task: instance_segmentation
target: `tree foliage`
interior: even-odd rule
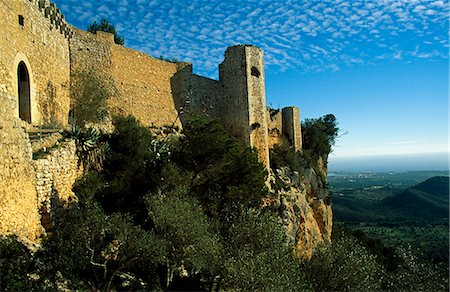
[[[98,24],[96,20],[88,26],[87,30],[92,33],[96,33],[97,31],[101,31],[110,33],[114,34],[114,41],[115,43],[120,45],[124,45],[124,39],[123,37],[118,35],[116,31],[115,26],[108,21],[107,19],[102,17],[99,23]]]
[[[74,123],[79,126],[83,126],[89,123],[98,123],[103,121],[107,115],[107,110],[106,103],[107,99],[114,91],[112,84],[106,80],[101,78],[97,74],[92,71],[76,72],[72,76],[72,86],[71,95],[73,115]]]
[[[32,254],[22,245],[10,239],[0,239],[0,290],[6,290],[174,290],[293,291],[315,290],[315,291],[423,290],[429,287],[437,291],[448,288],[448,282],[442,276],[439,267],[418,262],[408,252],[400,253],[395,267],[389,270],[384,262],[377,259],[369,245],[360,244],[355,238],[343,237],[319,249],[310,261],[301,261],[294,257],[277,215],[260,208],[265,191],[265,168],[259,163],[255,152],[241,145],[222,128],[219,122],[197,117],[185,125],[182,138],[177,142],[167,143],[158,140],[132,117],[118,117],[113,120],[116,128],[112,134],[103,136],[100,140],[109,143],[111,150],[102,168],[92,168],[73,188],[79,200],[67,208],[58,207],[59,202],[52,202],[54,230],[53,236],[44,241],[40,250]],[[292,159],[293,165],[306,163],[297,152],[278,159]],[[334,124],[333,119],[323,119],[323,123]]]
[[[336,139],[338,136],[339,130],[335,116],[332,114],[328,114],[324,116],[317,119],[306,119],[302,124],[302,139],[303,151],[314,158],[317,158],[322,156],[326,156],[332,151],[332,147],[335,143]]]
[[[309,286],[300,272],[299,266],[290,249],[287,244],[285,235],[276,217],[272,214],[264,210],[249,209],[244,211],[238,216],[229,229],[225,238],[228,244],[226,247],[226,255],[224,259],[224,267],[222,287],[227,291],[300,291],[309,290]]]
[[[308,164],[300,152],[294,150],[287,141],[283,141],[270,149],[270,164],[273,169],[278,169],[282,167],[289,166],[293,170],[301,173],[302,171]]]
[[[106,138],[110,146],[110,153],[109,157],[104,164],[103,170],[100,174],[104,181],[105,186],[97,196],[103,207],[109,213],[116,212],[120,212],[132,214],[135,218],[142,221],[146,218],[145,201],[145,197],[149,192],[153,191],[158,183],[162,166],[170,152],[161,143],[157,142],[148,129],[144,127],[133,117],[130,116],[126,117],[118,116],[113,118],[113,123],[115,127],[115,131]]]
[[[195,117],[184,126],[184,137],[174,149],[172,160],[181,167],[191,172],[191,179],[189,187],[199,200],[209,215],[217,216],[232,203],[240,206],[253,207],[258,206],[266,192],[265,181],[267,174],[263,166],[258,160],[256,151],[242,145],[225,131],[219,121],[207,119],[203,117]]]
[[[382,266],[376,261],[376,257],[373,255],[355,239],[351,237],[343,236],[338,240],[334,241],[330,244],[325,245],[317,250],[310,261],[303,261],[302,270],[306,277],[312,285],[315,291],[375,291],[380,290],[383,271]]]
[[[396,249],[395,257],[397,258],[398,266],[392,271],[387,274],[383,282],[383,288],[387,290],[406,291],[449,291],[449,273],[448,264],[441,263],[437,264],[419,258],[409,245],[405,247],[400,247]]]
[[[166,282],[166,287],[169,287],[174,277],[184,273],[190,275],[194,275],[200,273],[204,275],[214,275],[219,270],[219,266],[221,255],[221,242],[219,237],[211,227],[210,220],[203,211],[202,208],[196,198],[188,195],[182,188],[177,190],[160,196],[150,196],[148,199],[148,208],[149,216],[152,221],[156,234],[165,240],[168,246]]]
[[[0,291],[25,291],[31,287],[31,279],[29,279],[28,274],[34,270],[34,264],[32,261],[32,257],[26,246],[19,242],[16,237],[0,238]]]

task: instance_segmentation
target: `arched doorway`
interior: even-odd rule
[[[31,99],[30,92],[30,78],[28,70],[24,62],[23,61],[19,63],[17,71],[18,88],[19,108],[19,117],[23,120],[31,124],[31,102],[30,97]]]

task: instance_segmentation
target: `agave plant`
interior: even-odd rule
[[[76,146],[77,155],[79,158],[79,162],[83,167],[84,170],[88,171],[92,169],[100,171],[108,153],[110,152],[110,147],[109,143],[105,141],[101,141],[102,134],[94,128],[89,128],[82,130],[78,125],[73,125],[70,130],[71,131],[66,132],[69,137],[75,140]]]
[[[152,162],[155,166],[156,165],[160,163],[169,159],[171,154],[170,149],[170,147],[166,141],[158,140],[159,139],[155,139],[150,142],[149,148],[148,146],[149,152],[153,154],[152,157],[153,157]]]

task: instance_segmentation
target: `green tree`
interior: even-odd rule
[[[17,237],[6,237],[4,238],[0,238],[0,291],[23,291],[28,290],[31,286],[32,282],[27,273],[33,272],[35,266],[30,252],[25,245],[17,241]]]
[[[92,33],[96,33],[97,31],[101,31],[110,33],[114,34],[114,41],[115,43],[120,45],[124,45],[124,39],[123,37],[118,35],[116,31],[115,26],[108,21],[107,19],[102,17],[99,24],[96,20],[88,26],[87,30]]]
[[[294,259],[290,247],[288,246],[285,234],[278,222],[278,218],[265,210],[250,209],[242,212],[231,226],[223,241],[227,243],[222,276],[222,286],[226,291],[230,290],[235,291],[301,291],[310,290],[308,284],[300,273],[299,265],[296,259]]]
[[[104,165],[103,170],[101,174],[105,181],[106,187],[98,194],[98,198],[102,205],[108,213],[116,212],[120,212],[132,214],[141,224],[147,217],[147,212],[145,206],[145,196],[154,190],[160,181],[160,172],[170,153],[165,144],[158,141],[154,138],[150,131],[141,125],[135,118],[130,116],[126,117],[119,116],[113,118],[113,123],[115,127],[114,131],[107,140],[110,146],[110,154]]]
[[[219,121],[211,120],[201,117],[197,117],[190,120],[184,127],[183,131],[184,137],[174,149],[172,161],[192,173],[189,188],[196,195],[209,216],[219,216],[223,210],[227,210],[226,206],[235,205],[249,207],[254,207],[260,204],[263,196],[267,194],[265,183],[267,174],[263,165],[258,161],[257,152],[239,143],[225,131]]]
[[[102,122],[107,115],[107,98],[113,94],[115,89],[111,82],[102,78],[92,71],[88,71],[84,72],[79,72],[72,74],[71,87],[72,87],[71,94],[72,106],[74,122],[76,125],[83,126],[87,123],[95,123]]]
[[[174,276],[181,277],[184,272],[187,274],[183,277],[191,277],[199,273],[205,276],[211,276],[217,273],[220,261],[221,247],[219,237],[212,229],[208,218],[204,213],[197,199],[186,194],[186,190],[178,188],[177,190],[157,196],[149,196],[148,201],[149,216],[153,223],[156,234],[167,242],[169,251],[167,257],[166,288],[170,286]]]
[[[328,114],[324,116],[317,119],[306,119],[302,124],[302,136],[303,150],[313,158],[316,159],[321,156],[327,156],[331,151],[334,144],[339,133],[339,129],[337,125],[337,120],[333,114]]]
[[[383,267],[377,262],[376,257],[372,254],[354,238],[342,235],[339,240],[334,241],[317,249],[310,261],[306,260],[302,263],[302,271],[308,280],[312,285],[314,291],[375,291],[380,290],[384,273]]]
[[[383,283],[384,289],[392,291],[449,291],[449,274],[448,263],[435,264],[430,261],[426,261],[420,258],[415,254],[410,246],[398,248],[396,254],[399,263],[396,269],[386,274]]]
[[[77,193],[80,197],[80,201],[67,209],[58,208],[53,217],[54,221],[54,236],[45,243],[39,255],[44,261],[49,269],[50,281],[55,281],[52,278],[56,271],[60,271],[72,284],[71,289],[85,289],[92,288],[108,290],[115,289],[125,289],[124,284],[142,288],[139,283],[141,279],[158,286],[159,282],[154,280],[158,278],[158,267],[165,262],[166,248],[165,242],[158,239],[153,232],[144,230],[134,224],[130,217],[119,213],[109,215],[105,214],[100,205],[93,198],[93,191],[86,187],[97,188],[98,181],[91,175],[77,187]],[[129,280],[125,284],[119,275],[129,274]]]

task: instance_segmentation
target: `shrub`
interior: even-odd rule
[[[27,274],[32,272],[34,268],[34,261],[32,260],[32,256],[26,246],[17,241],[17,237],[6,237],[0,239],[0,291],[23,291],[28,290],[32,281]]]
[[[265,168],[258,160],[256,151],[248,148],[239,143],[224,130],[219,121],[198,117],[189,121],[184,127],[184,137],[174,150],[172,161],[192,173],[189,188],[198,198],[209,216],[218,216],[228,203],[232,203],[248,207],[257,206],[261,203],[262,197],[267,194],[265,183],[267,174]]]
[[[97,74],[92,71],[88,71],[84,72],[79,72],[75,73],[71,76],[72,80],[71,97],[73,104],[73,113],[75,125],[83,126],[87,123],[95,123],[102,122],[107,115],[106,101],[108,97],[114,93],[114,87],[104,78],[102,78]]]
[[[378,263],[375,256],[373,255],[354,238],[342,235],[341,238],[316,250],[311,260],[302,262],[302,271],[312,286],[314,291],[374,291],[380,289],[383,275],[384,275],[382,266]]]
[[[106,141],[102,141],[102,134],[96,130],[92,128],[82,129],[76,125],[72,125],[71,129],[65,132],[65,136],[71,138],[75,140],[77,157],[79,158],[79,162],[82,166],[84,171],[88,172],[92,169],[97,171],[101,170],[106,158],[109,153],[110,149],[109,143]]]
[[[105,214],[98,203],[89,199],[86,199],[68,209],[58,209],[54,216],[55,226],[55,235],[44,246],[41,255],[53,271],[60,271],[72,284],[71,289],[83,289],[92,288],[108,290],[114,288],[123,288],[119,274],[128,273],[137,283],[139,278],[150,282],[157,278],[157,267],[164,262],[165,252],[165,243],[157,238],[153,233],[134,225],[130,217],[117,213],[110,215]]]
[[[167,288],[170,284],[175,276],[181,277],[183,273],[187,273],[184,277],[191,277],[199,273],[209,277],[218,271],[218,267],[220,262],[221,246],[218,235],[213,232],[210,225],[209,219],[204,213],[198,201],[194,198],[187,195],[183,189],[178,188],[177,190],[158,196],[149,196],[148,201],[149,216],[152,221],[156,234],[167,242],[168,247],[166,283]]]
[[[413,251],[410,246],[399,248],[396,251],[397,262],[399,263],[396,270],[387,273],[383,283],[383,288],[387,290],[398,291],[449,291],[449,276],[448,264],[435,264],[431,262],[420,259]]]
[[[226,254],[224,261],[222,288],[226,290],[241,291],[302,291],[307,290],[309,286],[300,273],[299,266],[287,244],[286,237],[279,223],[277,217],[263,210],[245,210],[238,217],[229,229],[228,234],[224,239],[227,244],[226,249]]]
[[[270,163],[272,168],[275,169],[287,166],[293,170],[302,173],[304,169],[307,165],[307,161],[303,158],[301,153],[296,151],[291,147],[287,141],[283,141],[283,142],[274,146],[270,151]]]
[[[326,156],[330,153],[335,142],[338,136],[339,130],[335,116],[331,114],[328,114],[324,116],[317,119],[306,119],[302,124],[302,140],[303,150],[307,157],[311,156],[310,160],[316,160],[320,157]]]
[[[120,45],[124,45],[124,38],[118,35],[116,31],[115,26],[108,21],[107,19],[102,17],[99,24],[95,21],[88,26],[87,31],[91,32],[92,33],[96,33],[97,31],[101,31],[110,33],[114,34],[114,41],[115,43]]]
[[[106,182],[106,186],[98,197],[107,212],[114,212],[118,211],[131,214],[136,218],[147,218],[144,199],[146,194],[154,190],[160,179],[162,167],[167,160],[170,153],[164,145],[159,142],[156,142],[149,130],[144,127],[134,118],[130,116],[126,117],[118,116],[113,119],[115,130],[110,136],[108,140],[111,149],[109,157],[105,162],[102,174]]]

